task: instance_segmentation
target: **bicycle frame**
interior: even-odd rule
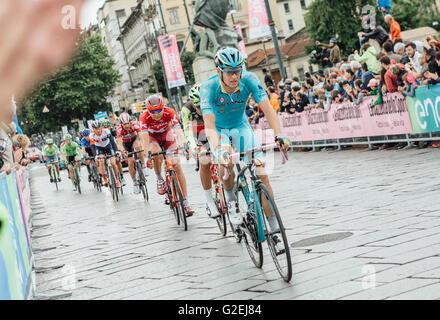
[[[235,164],[239,173],[238,174],[236,180],[236,186],[241,185],[244,194],[248,205],[248,211],[253,219],[257,218],[256,219],[258,230],[258,241],[261,242],[265,241],[266,239],[264,227],[263,214],[261,208],[261,204],[259,200],[257,195],[256,190],[258,186],[262,182],[256,174],[255,169],[255,165],[253,162],[247,164],[242,170],[239,164]],[[250,191],[248,184],[244,175],[248,170],[251,175],[252,186]],[[250,195],[251,191],[253,195],[253,201],[250,196]],[[236,190],[238,200],[238,189],[237,192]],[[254,210],[257,208],[259,210]]]

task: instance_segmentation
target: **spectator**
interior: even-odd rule
[[[374,78],[370,80],[368,84],[368,88],[371,90],[368,93],[368,95],[379,95],[378,81]]]
[[[425,73],[425,76],[428,80],[427,84],[439,84],[440,82],[439,72],[433,72],[429,71]],[[437,71],[440,65],[440,53],[437,53],[436,57],[435,58],[437,65]],[[434,71],[433,69],[432,71]]]
[[[387,32],[381,26],[377,26],[375,22],[370,21],[368,14],[368,11],[363,10],[361,14],[362,15],[363,25],[364,28],[368,28],[367,33],[361,32],[358,33],[358,34],[360,41],[360,45],[362,48],[362,45],[366,43],[371,39],[372,39],[376,40],[379,44],[381,46],[387,41],[389,40],[389,36]]]
[[[316,44],[321,46],[321,50],[318,54],[315,49],[314,51],[313,49],[312,54],[313,54],[315,59],[319,61],[324,69],[327,68],[332,67],[332,63],[330,60],[330,51],[325,44],[320,44],[317,40]]]
[[[278,94],[273,86],[270,86],[268,89],[268,94],[270,103],[275,112],[277,112],[278,113],[280,109],[280,98]]]
[[[341,52],[339,46],[338,47],[336,38],[331,38],[330,40],[330,44],[326,44],[318,42],[317,41],[317,45],[325,46],[326,48],[330,48],[330,54],[329,59],[331,63],[332,68],[333,67],[338,63],[341,61]]]
[[[393,44],[397,43],[398,42],[402,42],[401,31],[401,29],[399,23],[393,18],[391,14],[386,14],[384,19],[387,24],[389,24],[390,28],[391,39]]]
[[[366,90],[368,86],[369,81],[373,78],[374,78],[374,74],[370,71],[369,72],[368,67],[366,63],[362,63],[362,75],[361,79],[362,81],[362,85],[361,89],[364,90]]]
[[[294,101],[296,102],[294,105],[296,113],[297,112],[303,112],[305,108],[309,105],[309,100],[306,94],[302,93],[300,87],[294,87],[293,89],[293,93]]]
[[[405,46],[405,50],[407,54],[409,59],[409,63],[406,64],[410,67],[411,70],[412,66],[414,68],[416,72],[420,74],[422,72],[422,68],[419,62],[420,54],[416,49],[416,45],[413,41]]]
[[[384,16],[391,13],[391,0],[378,0],[378,10],[382,12]]]
[[[399,42],[394,45],[394,53],[400,56],[401,56],[400,63],[404,64],[404,65],[409,62],[409,58],[405,50],[405,45],[402,43]]]
[[[368,70],[372,71],[374,74],[378,74],[380,71],[380,65],[377,59],[376,58],[376,51],[374,47],[367,43],[362,46],[362,52],[364,53],[360,57],[356,49],[354,59],[359,62],[364,62],[368,65]]]
[[[384,43],[383,48],[383,52],[386,53],[384,54],[390,58],[390,59],[395,61],[395,63],[400,63],[401,61],[401,56],[393,52],[393,45],[392,43],[388,41],[389,42]],[[380,60],[379,58],[378,60]]]
[[[267,73],[267,69],[263,68],[262,73],[263,71],[264,77],[264,83],[265,83],[267,88],[272,87],[270,86],[274,86],[274,83],[270,75],[270,74]]]
[[[414,76],[413,76],[411,71],[406,71],[402,77],[402,78],[404,82],[404,86],[401,86],[397,89],[405,96],[414,97],[415,95],[415,89],[417,86]]]
[[[350,66],[352,71],[354,72],[355,78],[361,78],[362,76],[362,68],[361,64],[357,61],[353,60],[355,61],[351,61]]]
[[[26,158],[26,151],[30,144],[30,140],[29,139],[26,135],[22,134],[15,135],[15,139],[18,143],[19,147],[14,153],[14,161],[19,165],[23,166],[27,166],[28,165],[30,161]]]

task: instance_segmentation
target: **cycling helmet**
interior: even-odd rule
[[[91,131],[90,129],[84,129],[82,132],[82,136],[85,137],[89,136]]]
[[[120,119],[121,124],[125,124],[130,123],[130,115],[127,113],[125,112],[121,114],[119,119]]]
[[[64,139],[65,141],[70,140],[72,140],[72,136],[70,134],[66,134],[64,137]]]
[[[195,106],[199,106],[200,104],[200,92],[201,84],[196,84],[190,89],[189,94],[189,99],[193,102]]]
[[[161,96],[157,95],[153,95],[147,98],[146,103],[146,108],[149,110],[158,110],[163,108],[164,106],[164,102]]]
[[[49,139],[51,138],[47,139],[46,140],[46,144],[48,144],[49,145],[54,143],[53,140],[54,139]]]
[[[92,121],[91,126],[91,127],[97,129],[95,128],[100,128],[102,125],[100,121],[96,120],[94,121]]]
[[[216,55],[214,60],[217,68],[219,68],[222,72],[227,71],[231,71],[242,70],[245,61],[242,55],[237,48],[226,48],[218,51]]]

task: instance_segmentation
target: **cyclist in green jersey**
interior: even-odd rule
[[[52,177],[51,173],[52,165],[53,164],[55,165],[57,172],[58,178],[58,182],[61,182],[59,165],[58,164],[60,152],[56,145],[54,144],[53,139],[46,139],[46,144],[43,148],[43,156],[47,166],[50,178],[50,183],[54,182],[55,177]]]
[[[79,145],[75,142],[72,141],[72,137],[69,133],[64,136],[65,143],[62,149],[62,153],[65,161],[68,165],[69,174],[71,182],[73,187],[73,191],[76,191],[76,187],[74,183],[73,167],[73,163],[77,168],[80,168],[81,164],[79,161],[81,160],[81,149]]]
[[[211,156],[206,153],[210,150],[208,140],[205,133],[205,128],[201,109],[200,108],[200,90],[201,84],[196,84],[189,90],[189,100],[182,109],[182,121],[187,145],[190,151],[194,156],[199,158],[200,168],[200,178],[205,195],[206,205],[206,212],[209,217],[214,218],[218,217],[220,213],[216,205],[212,196],[211,161]]]

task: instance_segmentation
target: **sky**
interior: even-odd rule
[[[90,25],[92,23],[96,23],[96,18],[97,10],[102,6],[105,1],[106,0],[87,0],[84,6],[81,14],[81,18],[80,22],[82,27],[86,27]]]

